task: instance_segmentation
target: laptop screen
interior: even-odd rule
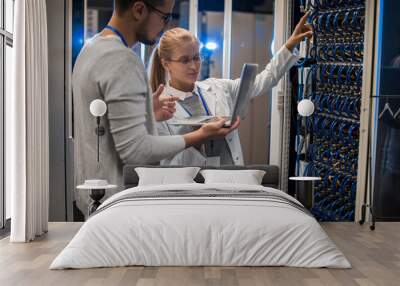
[[[240,83],[235,99],[234,109],[232,113],[231,121],[232,125],[235,120],[236,120],[237,116],[242,116],[247,108],[250,100],[250,92],[252,89],[258,69],[258,64],[252,64],[244,63],[241,74]]]

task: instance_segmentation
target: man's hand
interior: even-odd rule
[[[306,23],[309,12],[307,12],[301,19],[297,25],[296,26],[293,33],[290,37],[285,44],[286,48],[290,50],[291,51],[293,51],[294,47],[300,43],[304,38],[308,38],[309,39],[312,37],[313,33],[311,25],[310,25]]]
[[[223,138],[238,127],[240,123],[240,118],[238,117],[235,122],[234,121],[230,127],[223,127],[227,119],[225,118],[219,118],[216,120],[202,125],[200,129],[183,135],[186,145],[186,147],[195,146],[204,142],[211,139]]]
[[[224,127],[225,122],[227,121],[227,117],[219,117],[218,119],[202,125],[200,129],[202,132],[205,138],[210,139],[224,138],[227,135],[232,131],[238,127],[240,123],[240,118],[238,117],[235,122],[232,122],[232,125],[228,127]]]
[[[161,96],[162,93],[164,89],[164,85],[160,85],[156,92],[153,95],[153,108],[155,116],[156,121],[164,121],[172,118],[176,110],[175,107],[176,103],[175,103],[178,98],[179,97],[169,96]]]

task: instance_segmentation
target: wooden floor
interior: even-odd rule
[[[258,286],[265,285],[368,285],[400,285],[400,223],[378,223],[375,231],[371,232],[368,227],[352,223],[324,223],[323,227],[350,261],[354,268],[348,270],[330,269],[311,269],[280,267],[137,267],[109,268],[82,270],[48,270],[49,265],[55,257],[66,245],[80,227],[81,223],[51,223],[47,235],[29,244],[10,244],[7,237],[0,241],[0,286],[35,285],[53,285],[57,286],[66,285],[70,286],[81,285],[130,285],[143,286],[164,285],[168,286],[191,285],[225,285],[229,286],[240,285]]]

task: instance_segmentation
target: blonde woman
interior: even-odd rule
[[[198,39],[190,32],[181,28],[175,28],[165,32],[161,38],[158,46],[153,52],[149,68],[151,88],[155,91],[160,85],[164,85],[163,96],[174,96],[178,98],[173,119],[185,118],[191,116],[205,115],[222,116],[229,116],[232,112],[234,97],[239,86],[240,79],[233,80],[210,78],[203,81],[197,81],[201,65],[200,46]],[[234,130],[224,138],[210,141],[202,146],[189,148],[171,158],[161,161],[162,165],[243,165],[243,156],[238,131]],[[294,65],[298,58],[293,52],[295,46],[306,37],[310,38],[312,34],[311,28],[306,24],[307,14],[302,17],[291,37],[270,62],[257,76],[251,91],[251,98],[264,94],[278,83],[281,77]],[[193,131],[192,127],[173,125],[166,121],[158,123],[159,135],[181,135]]]

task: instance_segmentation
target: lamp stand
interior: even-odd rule
[[[104,135],[105,134],[105,130],[104,126],[100,126],[101,121],[101,117],[97,116],[96,118],[97,126],[95,132],[97,136],[97,162],[99,162],[99,137]]]

